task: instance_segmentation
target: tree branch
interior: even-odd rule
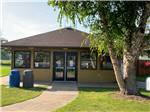
[[[145,2],[145,4],[143,12],[141,16],[141,18],[139,26],[137,29],[138,30],[133,33],[134,34],[132,42],[132,50],[136,49],[141,50],[147,45],[147,41],[145,41],[144,36],[145,38],[145,33],[146,25],[147,21],[150,16],[150,2],[148,1],[149,2]],[[148,36],[150,36],[149,34]]]
[[[139,31],[142,33],[145,33],[145,31],[147,20],[150,15],[150,2],[148,1],[149,2],[145,2],[145,4],[143,12],[141,16],[141,20],[139,25],[138,30]]]

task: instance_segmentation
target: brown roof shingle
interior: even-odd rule
[[[33,36],[31,36],[26,38],[20,39],[13,41],[7,42],[9,43],[2,44],[2,46],[7,47],[16,47],[23,46],[21,47],[27,46],[38,47],[89,47],[89,41],[87,40],[83,46],[81,46],[81,42],[82,44],[83,40],[85,40],[88,35],[89,34],[75,29],[69,28],[65,28],[61,29],[45,33]]]

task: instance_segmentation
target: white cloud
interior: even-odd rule
[[[49,0],[3,0],[1,1],[5,3],[10,2],[47,2]]]
[[[4,20],[3,34],[5,38],[6,38],[10,41],[11,40],[15,40],[21,38],[30,36],[45,32],[55,29],[59,27],[57,24],[51,24],[51,25],[45,22],[43,22],[37,23],[37,22],[33,20],[29,20],[25,18],[24,19],[19,17],[17,17],[11,14],[8,15],[7,14]]]

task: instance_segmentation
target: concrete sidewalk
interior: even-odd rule
[[[56,110],[58,108],[62,107],[68,103],[70,102],[77,97],[78,93],[77,89],[77,85],[76,82],[55,82],[50,85],[49,85],[47,90],[43,92],[40,96],[30,100],[29,100],[19,103],[8,106],[2,107],[1,106],[2,112],[13,112],[11,111],[18,112],[50,112]]]
[[[0,84],[3,85],[8,85],[8,83],[9,77],[7,76],[3,76],[5,77],[0,77]]]

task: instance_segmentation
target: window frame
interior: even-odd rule
[[[33,58],[33,67],[36,69],[50,69],[51,67],[51,52],[49,51],[34,51]],[[36,60],[35,56],[35,52],[45,52],[49,54],[49,63],[50,63],[49,67],[35,67],[35,61],[36,63],[35,58]]]
[[[87,52],[91,54],[91,51],[80,51],[80,70],[97,70],[97,59],[98,55],[97,57],[97,52],[93,52],[96,54],[96,60],[93,61],[96,61],[96,67],[94,68],[90,68],[86,69],[88,68],[83,68],[81,67],[81,63],[82,61],[86,61],[87,60],[82,60],[81,57],[81,53]]]
[[[31,57],[31,51],[27,50],[16,50],[18,51],[14,51],[14,56],[13,54],[14,60],[14,65],[13,63],[14,67],[15,68],[31,68],[31,60],[32,62]],[[16,53],[17,52],[29,52],[29,67],[16,67],[15,65],[16,59],[16,55],[15,57]]]
[[[99,69],[101,70],[113,70],[113,65],[112,65],[112,69],[111,68],[109,69],[110,68],[105,68],[102,66],[101,68],[100,64],[101,56],[99,56]],[[112,62],[110,63],[112,64]],[[101,53],[101,55],[102,55],[102,54]],[[110,57],[110,56],[109,55],[109,57]],[[103,65],[103,64],[102,63],[102,65]]]

